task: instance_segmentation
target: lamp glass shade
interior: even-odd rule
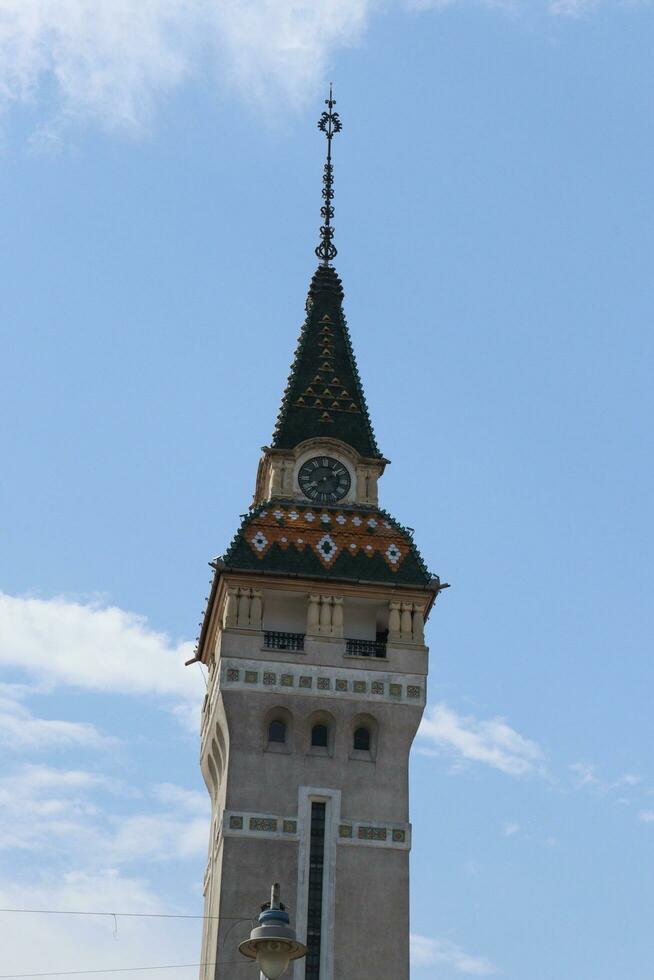
[[[257,944],[257,963],[261,971],[268,980],[277,980],[285,973],[289,963],[291,949],[289,943],[273,940],[265,940]]]

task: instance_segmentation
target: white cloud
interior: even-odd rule
[[[578,18],[594,10],[598,5],[599,0],[550,0],[550,10],[552,14]]]
[[[638,815],[638,819],[642,822],[647,823],[654,823],[654,810],[641,810]]]
[[[281,93],[287,101],[302,102],[322,78],[333,49],[356,42],[378,0],[111,0],[111,4],[93,0],[2,0],[0,7],[0,105],[16,103],[53,106],[57,125],[72,119],[96,119],[109,128],[140,129],[148,125],[157,102],[193,76],[218,74],[249,100],[273,99]]]
[[[29,851],[43,855],[68,854],[71,865],[98,868],[134,862],[161,861],[198,856],[206,852],[209,829],[209,796],[169,784],[154,787],[149,791],[136,790],[102,774],[76,769],[58,769],[47,766],[24,765],[0,778],[0,849]],[[102,798],[105,793],[130,801],[141,798],[141,812],[134,813],[120,806],[110,805]]]
[[[442,702],[427,712],[422,722],[418,733],[423,742],[431,742],[433,754],[453,756],[456,761],[480,762],[510,775],[521,776],[540,768],[542,761],[542,751],[536,743],[518,733],[502,718],[498,717],[483,721],[470,716],[462,716]],[[422,748],[423,753],[431,750]]]
[[[505,836],[509,837],[514,835],[520,831],[520,824],[516,822],[505,822],[503,830]]]
[[[573,774],[576,788],[592,786],[602,786],[600,779],[596,776],[596,766],[592,764],[584,762],[578,762],[571,764],[568,767]]]
[[[206,814],[208,797],[206,793],[186,789],[170,783],[157,784],[153,789],[153,794],[161,803],[175,805],[181,809],[193,813]]]
[[[236,91],[242,99],[256,103],[296,105],[315,95],[335,51],[359,42],[373,14],[389,5],[383,0],[110,0],[0,0],[0,110],[19,105],[34,108],[42,139],[58,140],[62,127],[73,121],[95,120],[107,129],[140,132],[149,126],[159,103],[191,81],[225,86]],[[537,5],[525,0],[394,0],[402,7],[443,9],[462,2],[508,11],[548,10],[555,16],[578,18],[594,9],[601,0],[542,0]]]
[[[38,718],[34,717],[21,701],[27,692],[23,686],[0,684],[0,744],[10,749],[27,751],[36,749],[77,747],[92,749],[107,747],[115,744],[118,740],[101,734],[93,724]]]
[[[411,934],[411,963],[416,966],[448,966],[463,974],[478,976],[486,976],[500,973],[499,969],[484,957],[475,956],[465,952],[460,946],[448,939],[430,938],[415,934]]]
[[[626,9],[640,5],[648,5],[652,0],[541,0],[537,2],[533,0],[404,0],[411,9],[424,10],[428,9],[441,10],[456,6],[469,6],[487,8],[514,14],[531,14],[543,12],[556,17],[579,19],[598,9],[602,4]]]
[[[199,962],[201,921],[116,917],[10,914],[0,916],[0,941],[2,945],[3,973],[19,973],[104,969],[121,969],[139,966],[192,963]],[[5,908],[48,909],[150,913],[187,912],[189,906],[179,905],[186,898],[180,895],[169,905],[162,902],[159,891],[139,877],[124,877],[114,869],[98,872],[79,871],[53,875],[36,873],[29,884],[0,879],[0,905]],[[153,980],[169,980],[173,971],[151,971],[146,975]],[[184,980],[194,980],[198,971],[188,970],[177,974]]]
[[[184,858],[206,854],[209,835],[209,817],[189,819],[186,815],[169,815],[157,813],[139,815],[132,817],[114,819],[115,833],[108,837],[105,843],[108,862],[120,864],[133,861],[139,862],[148,860],[163,861],[173,858]],[[208,797],[204,811],[209,809]]]
[[[204,694],[204,685],[198,670],[183,665],[192,655],[192,645],[187,642],[173,642],[165,634],[152,630],[144,617],[98,603],[83,604],[61,597],[46,599],[11,596],[0,592],[0,664],[27,672],[39,683],[135,696],[156,695],[183,701],[186,715],[190,706],[195,714],[197,728],[199,717],[198,708]]]
[[[573,775],[573,784],[575,789],[587,789],[602,795],[606,795],[615,790],[633,790],[642,783],[642,777],[638,774],[628,771],[612,781],[603,778],[598,775],[598,767],[592,763],[584,762],[576,762],[567,766]],[[628,799],[624,798],[615,802],[630,803]]]
[[[625,773],[615,781],[612,788],[624,787],[622,786],[634,787],[638,785],[642,782],[642,778],[640,775],[633,773]]]

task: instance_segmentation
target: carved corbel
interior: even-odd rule
[[[413,638],[416,643],[420,644],[424,644],[424,613],[422,605],[414,602],[413,611]]]
[[[320,633],[323,635],[328,635],[331,633],[332,615],[332,596],[321,596],[320,617]]]
[[[233,587],[228,587],[225,604],[223,620],[223,626],[226,628],[231,628],[236,626],[237,620],[238,589]]]
[[[320,619],[320,595],[310,595],[309,598],[307,610],[307,635],[315,635],[319,633]]]
[[[253,589],[251,595],[252,595],[251,599],[249,617],[249,624],[252,629],[259,630],[262,628],[262,616],[263,606],[262,591]]]
[[[331,632],[334,637],[343,637],[343,623],[344,619],[343,612],[343,597],[333,597],[332,621],[331,626]]]
[[[401,637],[400,601],[391,600],[389,603],[388,638],[389,642],[398,641]]]

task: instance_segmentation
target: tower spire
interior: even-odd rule
[[[331,160],[331,150],[333,136],[342,130],[342,124],[338,113],[332,110],[336,103],[333,98],[332,85],[330,82],[329,97],[325,102],[329,111],[323,111],[317,126],[325,135],[327,139],[327,156],[323,171],[323,188],[322,192],[323,204],[320,211],[323,222],[320,228],[320,242],[316,248],[315,253],[324,266],[329,266],[330,261],[334,259],[337,254],[337,250],[333,243],[334,228],[331,224],[334,214],[334,208],[332,202],[334,197],[333,184],[333,166]]]

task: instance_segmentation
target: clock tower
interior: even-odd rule
[[[319,265],[309,285],[306,314],[271,444],[263,449],[252,504],[224,555],[213,563],[214,577],[195,656],[210,672],[201,725],[201,767],[212,802],[211,836],[204,883],[205,909],[201,980],[225,980],[256,975],[252,963],[235,964],[237,943],[250,933],[245,916],[254,917],[272,881],[279,882],[299,940],[307,944],[308,954],[288,967],[293,980],[366,980],[380,976],[409,980],[409,853],[411,845],[408,798],[408,755],[425,706],[428,660],[423,627],[442,584],[425,566],[409,530],[379,506],[378,483],[388,462],[380,452],[372,428],[343,311],[343,287],[334,267],[332,137],[342,129],[331,93],[318,126],[327,137]]]

